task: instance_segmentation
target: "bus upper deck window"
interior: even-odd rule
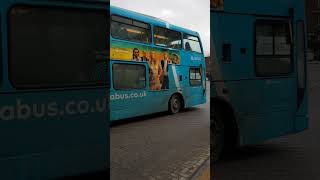
[[[177,49],[181,49],[181,33],[176,31],[165,28],[159,27],[155,27],[154,30],[154,42],[156,45],[170,48]]]
[[[151,43],[151,29],[149,24],[141,22],[131,19],[114,15],[112,15],[111,30],[111,34],[113,38],[114,38],[131,41],[136,42],[147,43]]]
[[[191,51],[195,52],[202,53],[202,51],[200,41],[198,37],[186,34],[183,35],[184,45],[184,49],[187,51]]]

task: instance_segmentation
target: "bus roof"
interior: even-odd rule
[[[226,12],[244,14],[262,15],[281,16],[290,16],[289,12],[289,8],[294,10],[294,14],[297,15],[301,16],[301,13],[305,12],[304,11],[304,1],[302,0],[240,0],[242,1],[236,0],[225,0],[224,3],[223,11]]]
[[[198,35],[200,34],[194,31],[171,24],[166,21],[156,17],[151,16],[136,12],[121,8],[113,6],[110,6],[111,12],[109,13],[114,14],[116,14],[122,16],[129,17],[139,21],[141,21],[154,25],[164,27],[168,27],[166,28],[181,32],[196,36],[200,36]]]

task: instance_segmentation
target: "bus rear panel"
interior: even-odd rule
[[[227,107],[228,112],[232,112],[232,117],[225,120],[233,137],[228,137],[238,144],[242,145],[258,143],[268,139],[302,131],[308,127],[308,113],[306,70],[306,32],[303,1],[293,0],[276,1],[276,0],[261,1],[245,0],[240,2],[235,0],[229,0],[222,3],[216,2],[211,9],[211,49],[212,59],[211,107]]]

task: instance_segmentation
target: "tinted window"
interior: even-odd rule
[[[257,22],[256,25],[256,72],[258,76],[268,76],[285,75],[291,72],[292,69],[291,64],[291,36],[289,28],[289,23],[281,22],[277,21],[273,22]]]
[[[184,49],[187,51],[192,51],[200,53],[202,53],[200,42],[198,37],[193,36],[185,34],[184,35]]]
[[[124,64],[120,63],[118,64],[113,64],[112,68],[113,76],[113,85],[114,89],[120,89],[124,90],[129,89],[141,89],[145,88],[146,80],[146,73],[145,66],[143,65],[129,64]]]
[[[157,45],[165,47],[177,49],[181,49],[181,36],[180,32],[175,31],[164,28],[159,27],[155,27],[154,30],[154,43]]]
[[[9,25],[10,31],[9,42],[9,54],[10,78],[14,86],[18,88],[60,87],[79,85],[94,85],[106,83],[106,58],[100,56],[107,53],[107,29],[106,22],[107,16],[106,12],[96,10],[57,8],[27,7],[18,6],[11,9],[9,16]]]
[[[150,25],[142,22],[136,21],[132,19],[122,17],[113,15],[112,17],[111,28],[111,33],[112,37],[119,39],[121,39],[130,41],[146,43],[151,43],[151,30]]]
[[[190,76],[189,74],[190,84],[192,86],[200,86],[202,85],[202,81],[201,68],[190,68]]]

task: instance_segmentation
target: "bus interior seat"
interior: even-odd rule
[[[186,42],[185,45],[185,49],[188,51],[192,51],[192,49],[189,42]]]

